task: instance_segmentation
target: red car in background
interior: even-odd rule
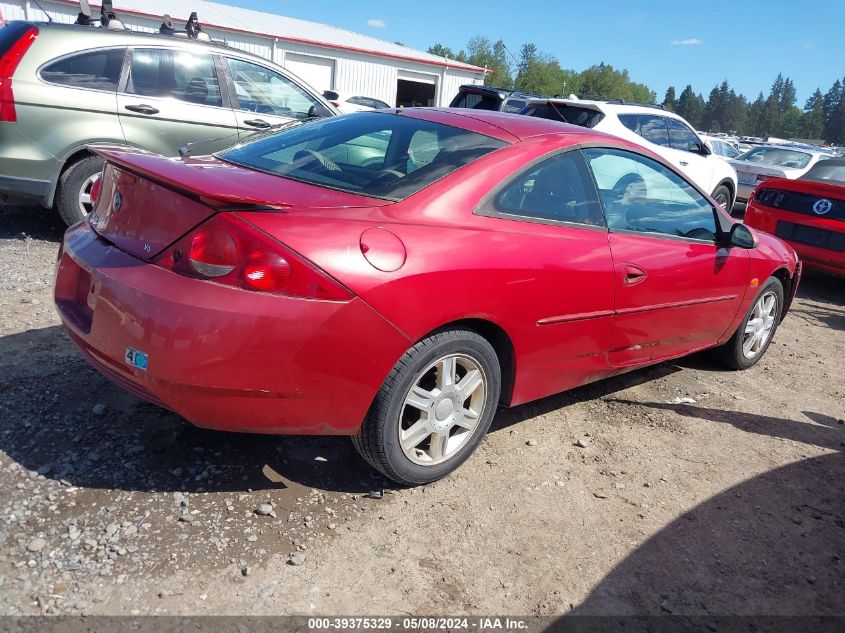
[[[517,405],[618,373],[712,347],[731,368],[749,368],[763,356],[797,289],[801,269],[793,250],[780,240],[735,222],[711,199],[647,149],[604,134],[541,119],[492,112],[408,109],[355,114],[302,125],[211,156],[173,159],[124,148],[100,149],[107,162],[91,217],[67,230],[57,266],[54,300],[67,332],[93,365],[117,384],[206,428],[264,433],[350,435],[362,456],[385,475],[406,485],[434,481],[458,467],[480,443],[499,405]]]
[[[778,236],[790,243],[808,267],[845,277],[845,159],[829,159],[818,163],[800,178],[793,180],[775,178],[766,180],[757,187],[748,203],[744,219],[747,225]]]

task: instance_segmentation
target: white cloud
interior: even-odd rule
[[[670,42],[671,45],[690,46],[700,45],[704,42],[697,38],[690,38],[686,39],[677,39]]]
[[[381,19],[372,18],[367,21],[367,23],[370,27],[379,28],[385,28],[387,25],[385,21]]]

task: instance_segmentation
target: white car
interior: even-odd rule
[[[658,106],[627,103],[620,100],[600,101],[571,98],[531,99],[520,114],[545,118],[591,128],[614,135],[638,144],[654,152],[676,167],[704,192],[725,208],[730,209],[737,195],[737,175],[731,164],[715,155],[683,118]]]
[[[766,179],[776,177],[791,179],[796,179],[802,176],[818,162],[832,157],[830,153],[805,148],[786,145],[764,145],[755,147],[749,150],[730,162],[735,167],[739,181],[737,199],[742,202],[746,202],[757,185]]]
[[[698,135],[715,155],[725,160],[737,158],[741,153],[734,144],[723,138],[703,134],[699,133]]]
[[[325,90],[322,96],[343,114],[360,111],[368,111],[378,109],[384,109],[392,107],[387,103],[378,99],[339,92],[332,90]]]

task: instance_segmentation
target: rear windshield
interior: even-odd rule
[[[838,160],[822,160],[801,177],[802,180],[810,180],[831,182],[845,185],[845,162]]]
[[[812,158],[812,155],[807,153],[788,149],[760,147],[752,149],[738,157],[737,160],[741,160],[773,166],[791,168],[803,168],[807,166]]]
[[[362,112],[349,116],[325,119],[265,137],[245,145],[238,146],[219,155],[222,160],[287,178],[352,193],[399,201],[481,157],[507,144],[503,141],[462,129],[395,114]]]
[[[593,109],[563,104],[555,104],[545,103],[543,104],[535,104],[529,105],[520,112],[524,115],[532,116],[556,121],[560,121],[586,128],[593,128],[604,118],[603,114]]]
[[[500,98],[492,95],[467,92],[461,91],[452,101],[449,107],[476,109],[483,110],[498,111],[502,102]]]

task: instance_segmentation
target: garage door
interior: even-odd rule
[[[320,93],[333,88],[334,78],[335,60],[301,54],[287,53],[285,57],[285,67],[298,76]]]

